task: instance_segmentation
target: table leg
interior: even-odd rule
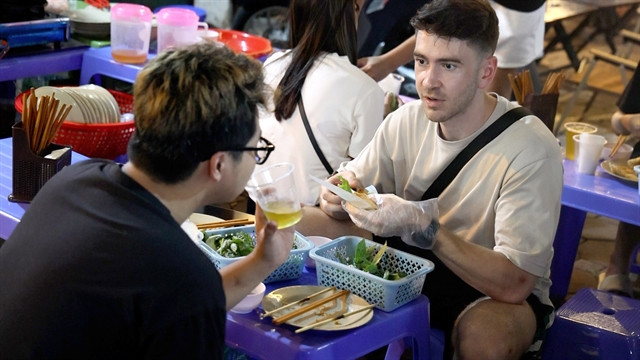
[[[573,268],[582,232],[586,217],[586,212],[578,209],[573,208],[563,205],[561,211],[559,222],[556,233],[554,243],[554,255],[551,266],[551,275],[552,285],[550,289],[550,296],[554,304],[562,303],[567,294]]]

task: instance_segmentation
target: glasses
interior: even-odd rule
[[[269,156],[271,152],[275,149],[275,145],[268,140],[262,137],[260,137],[257,147],[243,147],[226,149],[225,151],[254,151],[254,157],[256,164],[260,165],[265,163]]]

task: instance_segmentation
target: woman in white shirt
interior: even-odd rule
[[[314,206],[318,202],[319,185],[310,179],[309,175],[325,178],[343,162],[354,158],[370,140],[383,119],[384,103],[384,93],[374,80],[356,67],[357,53],[357,18],[365,0],[292,0],[290,6],[290,45],[292,49],[274,54],[267,59],[264,65],[265,80],[273,92],[268,111],[261,112],[260,123],[264,136],[276,144],[276,149],[264,166],[284,161],[293,162],[296,168],[296,180],[301,202]],[[330,168],[324,166],[314,148],[304,125],[298,104],[302,98],[311,131]]]

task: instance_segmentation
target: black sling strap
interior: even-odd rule
[[[325,157],[316,140],[307,118],[306,113],[304,107],[302,98],[300,98],[298,104],[305,129],[317,155],[327,171],[330,176],[335,172]]]
[[[532,114],[529,110],[523,107],[517,107],[505,113],[467,145],[442,172],[425,192],[422,197],[422,200],[425,200],[438,197],[441,193],[450,183],[469,160],[481,149],[499,135],[512,124],[523,117]]]

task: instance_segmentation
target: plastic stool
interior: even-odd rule
[[[554,322],[545,339],[542,360],[556,359],[560,360],[609,359],[613,360],[638,359],[640,352],[640,301],[606,292],[593,289],[581,289],[556,311]]]
[[[204,22],[206,19],[207,14],[206,13],[205,9],[198,7],[190,5],[182,4],[178,4],[176,5],[170,5],[158,7],[153,10],[154,14],[158,13],[161,10],[165,8],[179,8],[191,10],[195,12],[198,16],[200,22]]]

